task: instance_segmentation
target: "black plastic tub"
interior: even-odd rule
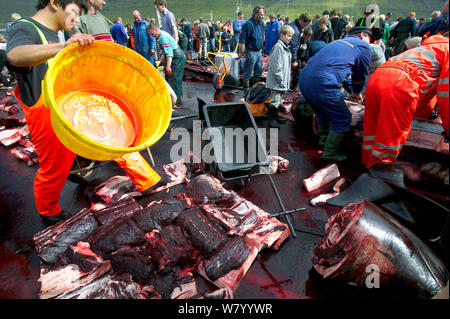
[[[248,177],[249,173],[254,169],[260,167],[268,166],[270,162],[267,153],[265,143],[260,135],[253,116],[247,104],[245,103],[224,103],[220,104],[208,104],[203,106],[203,113],[210,138],[214,155],[214,163],[220,176],[225,180],[229,180]]]

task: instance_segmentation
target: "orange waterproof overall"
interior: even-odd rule
[[[395,161],[410,132],[412,123],[414,117],[427,118],[435,106],[437,101],[444,129],[448,131],[449,125],[449,38],[437,35],[424,40],[421,46],[407,51],[393,58],[378,68],[370,78],[367,86],[362,147],[362,162],[368,169],[377,162],[390,163]]]
[[[19,102],[24,112],[32,141],[38,154],[39,166],[34,182],[34,193],[37,209],[40,215],[45,216],[51,216],[60,213],[59,198],[75,158],[76,154],[71,151],[62,144],[55,134],[51,124],[50,108],[45,107],[42,94],[34,106],[28,107],[21,101],[18,86],[17,86],[14,92],[16,98]],[[115,160],[120,167],[124,170],[140,191],[143,191],[157,184],[161,177],[153,171],[149,165],[139,153],[139,152],[126,154]],[[48,44],[43,33],[35,25],[43,44]],[[47,63],[51,66],[52,58]]]

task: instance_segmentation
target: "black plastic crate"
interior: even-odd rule
[[[215,158],[215,164],[224,179],[231,179],[247,177],[253,167],[268,166],[270,162],[267,153],[265,146],[258,133],[258,128],[247,104],[245,103],[223,103],[221,104],[208,104],[203,106],[203,113],[205,118],[207,129],[209,129]]]

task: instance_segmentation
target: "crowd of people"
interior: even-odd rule
[[[305,12],[291,22],[289,18],[283,18],[272,13],[266,17],[266,9],[260,5],[255,6],[248,21],[240,11],[234,20],[218,21],[199,19],[192,24],[184,18],[178,20],[168,8],[166,0],[155,0],[154,5],[160,16],[158,23],[153,18],[144,18],[138,10],[132,11],[133,25],[123,25],[120,16],[113,23],[101,14],[105,0],[38,0],[36,15],[8,25],[8,41],[1,62],[8,65],[17,79],[16,95],[24,110],[32,139],[38,153],[40,165],[34,184],[35,199],[39,213],[51,223],[68,217],[57,204],[74,156],[57,139],[51,127],[49,109],[44,106],[41,96],[41,84],[51,59],[65,47],[74,43],[87,47],[96,40],[113,41],[134,50],[155,66],[162,66],[175,108],[182,104],[183,91],[182,86],[185,62],[197,56],[200,63],[206,63],[207,52],[227,51],[236,53],[235,57],[243,62],[243,78],[244,96],[253,85],[260,82],[263,70],[262,63],[263,53],[270,57],[265,87],[271,92],[265,122],[270,127],[279,127],[285,121],[277,116],[281,98],[285,92],[299,90],[314,111],[318,125],[319,145],[323,150],[322,159],[329,161],[343,161],[347,157],[338,153],[338,146],[350,128],[351,116],[345,100],[349,98],[359,103],[366,101],[362,147],[362,161],[368,168],[378,163],[391,163],[395,161],[409,133],[413,116],[427,118],[438,105],[446,135],[449,129],[448,108],[449,63],[448,56],[448,0],[442,10],[433,12],[430,18],[416,19],[414,11],[405,19],[399,18],[390,25],[391,13],[377,16],[376,3],[370,3],[364,11],[364,15],[355,22],[340,10],[325,11],[313,17]]]

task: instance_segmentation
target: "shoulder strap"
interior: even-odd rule
[[[374,28],[373,27],[378,20],[380,18],[378,18],[374,20],[371,24],[370,28]]]
[[[33,25],[36,29],[39,35],[41,40],[44,45],[48,45],[48,42],[44,34],[34,22],[25,19],[21,19],[17,21],[21,21],[29,23]],[[52,58],[46,61],[48,68],[53,63],[54,59],[55,58]]]
[[[46,45],[48,44],[48,42],[44,34],[43,33],[37,26],[34,22],[24,19],[21,19],[18,21],[21,21],[29,23],[33,25],[36,29],[40,37],[43,44]]]
[[[345,40],[340,39],[335,41],[336,42],[341,42],[346,44],[353,48],[355,46],[353,44]]]

